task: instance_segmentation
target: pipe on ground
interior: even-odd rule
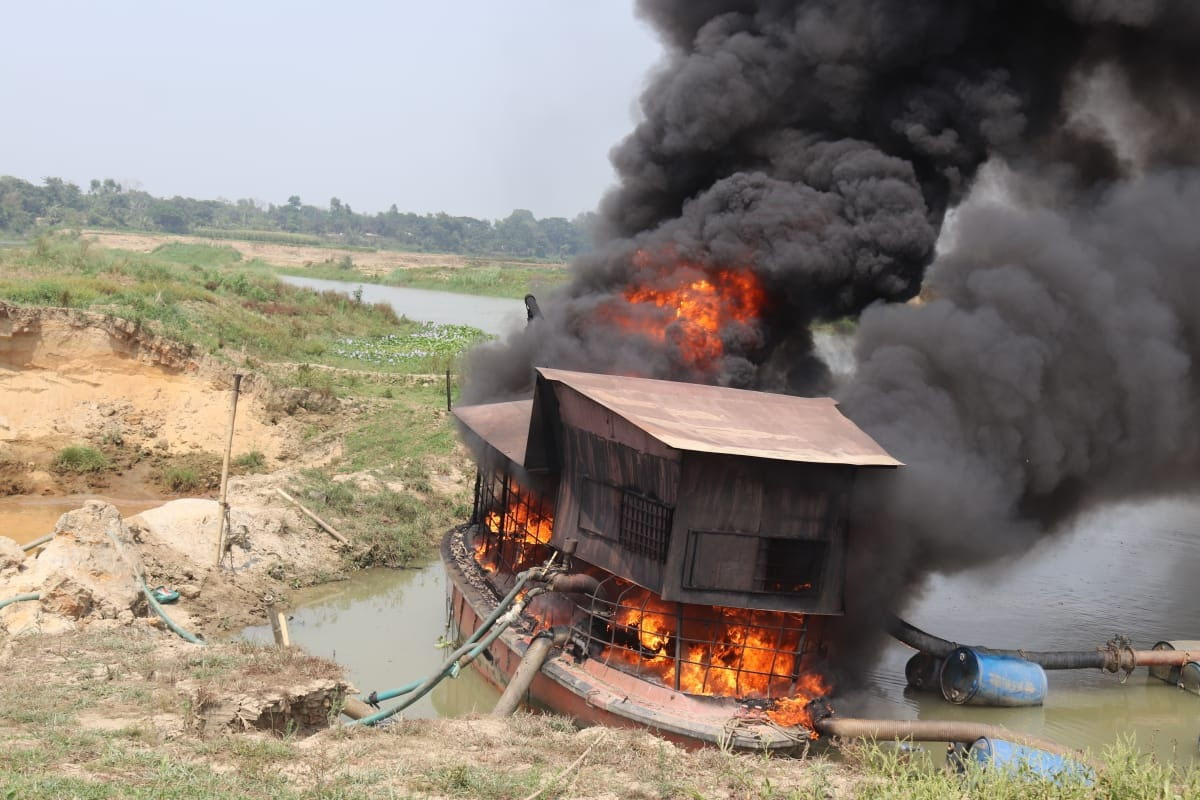
[[[40,593],[26,593],[0,600],[0,609],[14,603],[26,601],[34,601],[40,599]]]
[[[926,720],[893,720],[830,717],[814,721],[814,729],[822,735],[846,738],[859,738],[880,741],[897,740],[972,743],[981,738],[998,739],[1039,749],[1061,757],[1096,767],[1079,752],[1045,739],[1013,731],[997,725],[960,721]]]
[[[522,659],[491,713],[491,717],[505,717],[511,715],[519,706],[526,696],[533,681],[545,663],[552,655],[554,648],[566,643],[570,631],[564,626],[540,633],[532,639]]]
[[[169,629],[188,642],[204,646],[205,642],[173,621],[154,597],[152,592],[146,584],[143,578],[139,577],[140,587],[152,610],[162,619]]]
[[[51,533],[33,540],[21,546],[22,552],[28,552],[48,543],[55,538],[55,534]]]

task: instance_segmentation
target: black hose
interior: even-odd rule
[[[976,646],[970,646],[976,650],[987,654],[1019,657],[1038,664],[1048,670],[1085,669],[1111,669],[1111,655],[1108,650],[1100,649],[1088,651],[1050,651],[1002,650]],[[888,622],[888,632],[899,641],[919,651],[931,654],[939,658],[944,658],[960,645],[928,633],[893,615]]]

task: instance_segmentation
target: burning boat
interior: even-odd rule
[[[851,487],[860,469],[893,469],[900,464],[838,411],[834,401],[692,384],[539,368],[533,399],[455,408],[478,465],[472,518],[443,539],[451,617],[455,632],[466,638],[496,609],[498,598],[523,585],[522,618],[493,640],[478,663],[487,678],[501,688],[509,684],[534,640],[547,638],[554,646],[521,699],[592,723],[648,727],[679,742],[788,749],[813,736],[807,705],[831,691],[831,677],[824,672],[829,626],[843,610],[844,567]]]

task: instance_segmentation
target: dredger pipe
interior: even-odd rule
[[[878,741],[901,740],[947,742],[970,744],[981,738],[1004,740],[1034,748],[1068,759],[1096,767],[1079,752],[1049,740],[1013,731],[998,725],[960,721],[924,720],[895,720],[828,717],[813,721],[814,729],[822,735],[846,738],[858,738]]]
[[[51,533],[40,537],[29,542],[21,546],[22,552],[28,552],[36,548],[49,542],[55,538],[55,534]]]
[[[26,593],[0,600],[0,608],[3,608],[7,606],[19,602],[40,600],[40,593]]]
[[[510,715],[518,708],[525,697],[534,679],[551,656],[556,646],[562,646],[568,640],[569,628],[559,627],[548,631],[543,631],[532,639],[522,659],[491,713],[491,717],[505,717]]]
[[[1098,669],[1110,672],[1129,671],[1139,666],[1180,666],[1200,658],[1200,653],[1171,650],[1137,650],[1127,647],[1110,646],[1093,650],[1063,651],[1001,650],[975,646],[970,646],[975,650],[988,654],[1018,657],[1038,664],[1045,670]],[[889,622],[889,633],[899,641],[915,649],[944,659],[960,645],[928,633],[895,616]]]

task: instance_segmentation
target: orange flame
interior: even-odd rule
[[[801,725],[811,730],[811,720],[805,707],[811,700],[828,695],[831,687],[821,674],[810,672],[792,675],[798,666],[796,653],[805,623],[804,615],[721,607],[683,606],[683,629],[680,635],[678,607],[641,588],[625,591],[613,619],[615,639],[621,638],[620,645],[608,649],[609,658],[636,668],[639,674],[648,674],[673,687],[676,677],[675,638],[680,637],[678,684],[680,691],[701,695],[758,698],[792,695],[776,701],[768,716],[779,725]]]
[[[766,295],[757,277],[747,269],[729,269],[705,270],[697,265],[678,261],[665,268],[655,268],[645,251],[639,251],[632,259],[641,272],[653,271],[655,278],[646,284],[629,288],[623,294],[629,304],[658,307],[662,312],[646,315],[612,309],[621,327],[660,342],[670,341],[677,348],[681,362],[687,367],[702,370],[710,369],[725,353],[721,330],[731,322],[749,323],[759,318],[766,303]]]
[[[553,531],[553,513],[532,493],[524,489],[511,479],[508,483],[508,495],[506,507],[501,510],[494,509],[484,515],[484,525],[495,537],[476,537],[474,548],[477,562],[488,572],[494,573],[498,570],[500,553],[505,552],[513,566],[518,570],[539,559],[538,548],[550,542]]]

